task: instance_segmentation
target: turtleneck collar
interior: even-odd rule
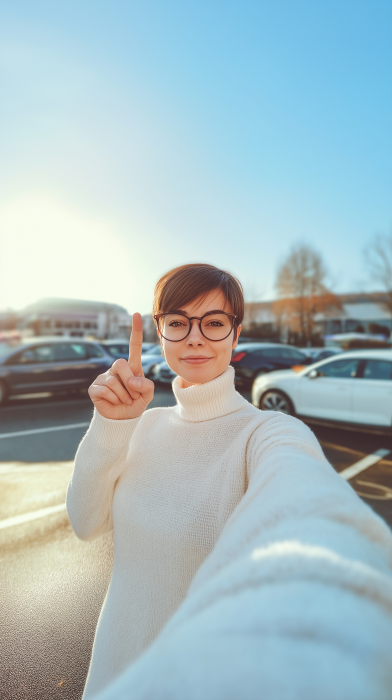
[[[185,421],[198,422],[209,420],[229,414],[238,410],[246,405],[246,400],[234,389],[234,368],[230,365],[224,373],[213,380],[204,384],[194,385],[188,388],[181,388],[181,378],[177,376],[173,383],[173,390],[177,401],[179,414]]]

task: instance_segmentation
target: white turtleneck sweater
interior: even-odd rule
[[[234,369],[229,367],[224,374],[209,383],[182,389],[178,377],[173,384],[177,407],[150,409],[136,420],[120,421],[107,420],[95,412],[91,425],[78,450],[67,496],[67,510],[75,532],[81,539],[92,539],[114,528],[114,562],[112,578],[98,623],[89,672],[83,698],[87,700],[103,689],[150,645],[182,603],[198,569],[196,592],[211,575],[216,576],[246,551],[256,534],[262,531],[264,544],[275,541],[274,532],[289,521],[294,540],[305,525],[310,523],[309,537],[312,541],[312,518],[321,518],[328,532],[343,518],[365,543],[364,555],[377,559],[380,548],[390,545],[386,528],[336,473],[326,460],[314,435],[302,422],[279,413],[258,411],[234,390]],[[235,522],[247,522],[241,538],[235,534]],[[354,557],[358,548],[357,538],[351,536]],[[143,683],[149,673],[147,652]],[[371,555],[368,538],[376,548]],[[181,656],[181,642],[174,656]],[[224,574],[223,590],[229,580]],[[133,697],[140,697],[135,686]]]

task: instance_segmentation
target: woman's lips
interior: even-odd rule
[[[196,365],[203,364],[207,362],[212,359],[211,357],[199,356],[191,356],[182,358],[181,357],[182,361],[189,363],[187,364],[192,364]]]

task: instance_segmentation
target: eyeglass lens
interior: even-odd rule
[[[201,323],[201,328],[202,332],[207,339],[216,341],[225,339],[230,333],[233,326],[232,319],[223,312],[210,314],[203,317]],[[184,316],[177,314],[167,314],[161,318],[161,334],[168,340],[177,341],[182,340],[187,336],[190,328],[190,321]]]

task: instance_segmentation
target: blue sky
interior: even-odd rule
[[[144,313],[150,310],[154,284],[165,270],[188,261],[207,261],[230,270],[242,280],[248,298],[273,298],[277,266],[297,242],[311,243],[324,257],[335,292],[370,288],[362,252],[373,235],[392,231],[392,31],[392,4],[387,0],[180,0],[95,0],[48,2],[14,0],[1,5],[1,90],[2,96],[0,210],[0,307],[17,307],[43,296],[62,296],[113,301]]]

